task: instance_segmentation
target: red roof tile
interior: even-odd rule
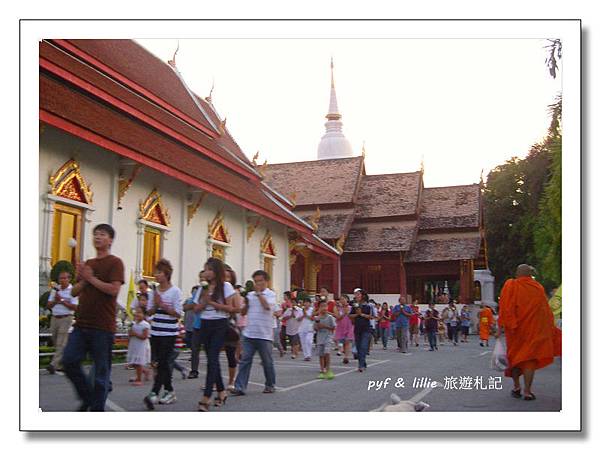
[[[352,223],[354,216],[354,209],[345,209],[343,210],[320,210],[320,218],[318,221],[317,235],[323,239],[339,239],[343,234],[347,233]],[[309,223],[315,211],[302,211],[297,213],[302,219]]]
[[[357,157],[274,164],[270,164],[266,166],[264,181],[290,199],[295,193],[297,206],[308,205],[323,205],[337,203],[352,203],[361,172],[362,164],[362,157]]]
[[[416,244],[412,249],[406,259],[406,262],[418,262],[441,261],[472,259],[476,259],[479,253],[481,238],[479,232],[467,232],[463,233],[427,234],[418,236]]]
[[[480,187],[477,183],[472,185],[429,188],[423,189],[423,198],[422,207],[420,215],[420,229],[441,229],[478,227],[480,223]]]
[[[140,85],[168,103],[200,123],[214,130],[214,128],[197,107],[187,90],[171,67],[163,61],[132,40],[120,39],[69,39],[69,43],[97,59],[122,75]]]
[[[48,77],[42,73],[40,77],[40,108],[67,120],[163,164],[204,182],[216,186],[237,197],[280,215],[274,204],[262,191],[259,184],[254,183],[216,164],[208,159],[153,130],[103,104],[86,96],[54,79]],[[299,220],[287,215],[286,219],[294,221],[299,226],[306,230],[306,225]]]
[[[222,136],[215,132],[216,139],[211,138],[197,128],[193,123],[181,118],[146,96],[125,85],[113,75],[94,67],[83,60],[81,56],[59,47],[53,42],[41,41],[40,46],[40,57],[44,58],[116,98],[122,101],[205,148],[210,148],[211,152],[225,161],[238,167],[250,177],[259,177],[246,157],[230,135],[226,133]],[[64,45],[70,45],[75,42],[87,50],[95,50],[91,55],[107,65],[121,63],[133,54],[146,60],[146,71],[155,71],[163,76],[164,82],[172,83],[173,93],[181,100],[186,95],[192,108],[202,117],[207,117],[218,125],[219,121],[209,105],[187,89],[172,68],[158,59],[136,44],[129,41],[97,40],[90,42],[84,40],[82,45],[79,41],[67,41]],[[103,60],[99,57],[118,43],[117,54]],[[158,96],[150,86],[141,85],[144,79],[135,79],[134,81]],[[119,72],[117,67],[110,66],[111,70],[115,70],[129,79],[129,75]],[[194,121],[200,117],[193,117]],[[180,109],[176,103],[175,108]],[[191,111],[185,111],[186,115]]]
[[[413,172],[411,173],[405,173],[378,175],[367,175],[362,179],[357,200],[356,215],[357,218],[375,218],[395,216],[412,215],[417,213],[420,186],[421,182],[421,172]]]
[[[389,223],[374,222],[370,223],[359,223],[354,225],[348,234],[344,248],[344,252],[365,252],[406,251],[410,250],[416,235],[417,223],[414,219],[408,221],[404,221]]]

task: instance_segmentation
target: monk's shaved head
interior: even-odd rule
[[[516,276],[518,277],[523,276],[533,276],[534,272],[533,267],[529,265],[525,264],[520,264],[517,268],[516,272]]]

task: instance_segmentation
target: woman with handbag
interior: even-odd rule
[[[198,291],[194,299],[195,311],[199,312],[201,318],[200,339],[207,354],[207,371],[203,398],[198,404],[198,411],[204,412],[208,411],[210,401],[215,383],[218,395],[213,404],[218,407],[224,404],[227,397],[221,374],[219,362],[219,354],[224,345],[231,314],[237,311],[234,304],[236,293],[232,285],[225,281],[225,268],[222,261],[216,258],[209,258],[204,267],[204,277],[209,284],[206,288],[202,287]]]

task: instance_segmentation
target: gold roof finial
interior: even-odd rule
[[[420,168],[421,173],[424,173],[424,156],[422,153],[421,157]]]
[[[346,238],[346,234],[343,234],[336,242],[335,248],[341,253],[343,253],[343,247],[345,243]]]
[[[172,59],[168,61],[168,64],[174,68],[176,68],[176,54],[178,53],[179,47],[179,40],[177,40],[177,47],[173,55]]]
[[[295,208],[297,199],[297,192],[292,192],[288,197],[288,198],[292,204],[292,209]]]
[[[365,158],[366,154],[365,141],[363,140],[362,148],[361,153],[363,158]]]
[[[252,159],[252,163],[254,167],[257,167],[257,161],[259,157],[259,151],[257,151],[255,155],[254,155]]]
[[[219,130],[221,134],[224,134],[226,129],[226,122],[227,118],[225,117],[219,124]]]
[[[268,165],[267,160],[265,159],[263,164],[262,165],[258,167],[258,171],[262,178],[263,176],[264,178],[264,172],[266,169]]]
[[[316,233],[318,230],[318,224],[321,216],[320,209],[318,206],[317,209],[314,214],[310,217],[310,223]]]
[[[212,94],[215,86],[214,79],[213,77],[212,85],[208,96],[208,97],[205,98],[206,101],[210,103],[212,102]]]

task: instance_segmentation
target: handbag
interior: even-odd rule
[[[230,343],[235,343],[239,341],[240,339],[240,335],[239,331],[237,327],[232,321],[228,321],[227,323],[227,327],[225,335],[225,342]]]
[[[509,364],[506,352],[506,347],[503,341],[504,340],[500,338],[496,340],[495,346],[493,350],[492,355],[490,367],[495,370],[502,371],[506,370]]]

